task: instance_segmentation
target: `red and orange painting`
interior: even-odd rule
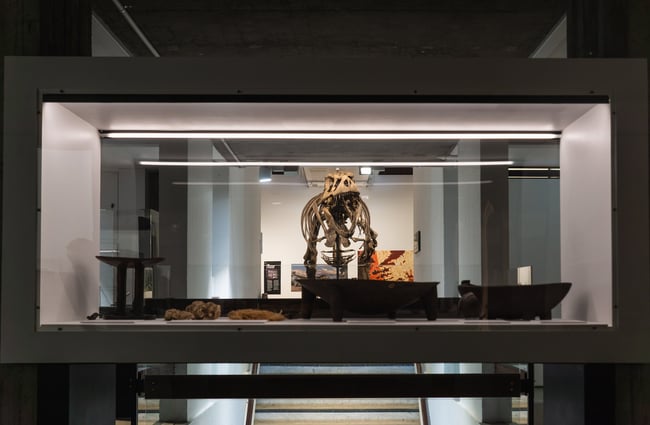
[[[369,269],[369,279],[374,280],[408,281],[410,282],[414,281],[414,273],[413,250],[377,250],[373,253],[372,262]]]

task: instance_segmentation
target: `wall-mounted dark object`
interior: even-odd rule
[[[385,281],[354,279],[326,279],[322,280],[310,279],[300,279],[302,290],[301,316],[306,319],[311,318],[313,304],[317,296],[326,301],[330,307],[330,312],[334,321],[342,321],[344,311],[372,315],[384,315],[391,319],[395,319],[397,310],[418,301],[422,302],[428,320],[435,320],[437,316],[437,286],[439,282],[415,282]]]
[[[499,285],[481,286],[468,283],[463,283],[457,287],[462,298],[459,306],[460,314],[466,317],[472,317],[476,315],[476,299],[481,307],[480,314],[481,318],[514,320],[519,319],[532,320],[538,317],[542,320],[551,320],[551,310],[562,301],[571,287],[571,283],[564,282],[560,283],[553,283],[526,285]]]

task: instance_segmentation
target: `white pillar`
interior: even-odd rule
[[[444,212],[443,173],[441,168],[414,168],[413,175],[414,188],[413,197],[414,208],[413,217],[413,228],[414,232],[420,231],[420,251],[414,255],[414,275],[416,281],[443,281],[444,273]],[[446,296],[440,290],[438,296]]]
[[[212,172],[212,167],[189,167],[188,174],[187,209],[187,298],[208,298],[212,296],[211,289],[212,265],[212,209],[213,205]],[[188,159],[213,159],[213,147],[209,140],[189,140],[188,145]]]
[[[476,167],[459,167],[458,172],[458,240],[459,280],[469,280],[473,283],[477,284],[481,283],[481,230],[480,169]],[[462,141],[458,142],[458,160],[476,160],[480,159],[479,141]]]
[[[260,296],[261,262],[261,216],[259,178],[259,171],[257,167],[231,168],[230,173],[230,185],[229,189],[230,209],[230,281],[233,298],[256,298]]]
[[[215,184],[212,191],[212,261],[212,284],[211,297],[231,298],[232,294],[230,279],[230,264],[231,212],[229,196],[229,169],[218,167],[213,172],[213,181]]]
[[[215,424],[244,425],[246,421],[246,407],[249,400],[243,399],[219,399],[215,400],[205,399],[161,399],[160,404],[159,423],[189,423],[199,425]],[[232,363],[228,364],[177,364],[171,365],[171,371],[164,371],[176,375],[221,375],[232,374],[241,375],[249,372],[249,365],[241,363]]]

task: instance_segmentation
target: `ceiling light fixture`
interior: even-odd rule
[[[255,161],[245,162],[238,162],[224,161],[220,162],[206,161],[149,161],[143,160],[138,162],[141,166],[172,166],[195,167],[272,167],[283,166],[306,167],[374,167],[378,166],[383,167],[449,167],[472,166],[503,166],[512,165],[514,161],[425,161],[417,162],[413,161],[407,162],[310,162],[306,161],[300,162]]]
[[[217,132],[205,131],[195,132],[191,131],[167,132],[135,131],[102,131],[99,136],[106,138],[117,139],[208,139],[255,140],[447,140],[452,139],[499,140],[555,140],[560,138],[561,134],[556,132],[371,132],[240,132]]]
[[[544,171],[555,170],[559,170],[559,168],[541,167],[511,167],[510,166],[509,171]]]

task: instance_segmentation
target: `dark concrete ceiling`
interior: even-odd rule
[[[569,0],[400,0],[334,0],[285,0],[188,0],[176,1],[154,0],[121,0],[122,5],[161,56],[341,56],[364,57],[390,56],[475,57],[528,57],[565,12]],[[152,56],[150,52],[126,21],[113,0],[93,0],[94,12],[135,56]]]

